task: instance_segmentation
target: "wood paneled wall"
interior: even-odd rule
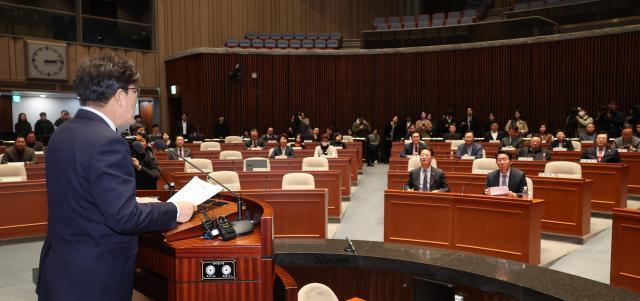
[[[450,107],[460,116],[468,106],[474,107],[482,122],[490,112],[495,112],[502,126],[515,109],[521,109],[524,118],[535,128],[540,121],[547,121],[552,129],[562,126],[571,106],[581,105],[593,116],[601,105],[613,100],[621,100],[624,111],[640,101],[640,32],[626,33],[575,39],[497,47],[393,54],[325,55],[209,54],[198,54],[180,58],[167,62],[167,84],[176,84],[181,94],[183,108],[190,114],[190,118],[208,134],[213,126],[216,115],[222,114],[228,117],[233,133],[237,133],[242,128],[275,126],[278,131],[285,130],[289,122],[288,118],[293,112],[304,111],[310,116],[312,126],[324,127],[333,125],[346,130],[354,120],[357,113],[363,112],[375,127],[382,127],[394,114],[417,116],[421,110],[433,113],[436,119]],[[229,81],[226,74],[239,62],[245,78],[238,82]],[[251,79],[251,72],[256,72],[257,78]]]

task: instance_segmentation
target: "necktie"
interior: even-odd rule
[[[256,147],[256,140],[253,140],[253,147]]]
[[[505,174],[500,175],[502,176],[501,186],[506,186],[504,187],[508,186],[507,179],[507,175]]]
[[[604,153],[602,149],[598,149],[597,158],[598,158],[598,162],[601,162],[603,156],[603,152]]]
[[[183,148],[180,148],[180,154],[183,158],[184,156]]]
[[[430,187],[429,187],[430,182],[427,171],[425,168],[423,171],[424,176],[423,181],[423,191],[430,191]]]
[[[414,154],[418,153],[418,146],[416,145],[414,145]]]

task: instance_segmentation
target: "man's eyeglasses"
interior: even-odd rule
[[[132,90],[135,94],[139,94],[140,90],[140,88],[136,87],[128,87],[127,90]]]

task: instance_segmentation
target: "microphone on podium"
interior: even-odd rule
[[[202,173],[206,174],[207,178],[208,179],[224,188],[227,191],[236,199],[237,207],[237,220],[230,223],[237,234],[240,235],[246,234],[252,232],[254,227],[255,221],[247,220],[243,220],[242,215],[242,208],[244,204],[243,200],[234,192],[225,185],[220,182],[214,178],[197,166],[174,150],[175,149],[168,149],[168,151],[174,154],[197,170]]]

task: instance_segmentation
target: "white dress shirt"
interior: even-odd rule
[[[81,106],[79,109],[87,110],[96,114],[102,118],[110,127],[114,132],[116,131],[116,127],[113,121],[104,114],[101,112],[93,108],[86,106]]]

